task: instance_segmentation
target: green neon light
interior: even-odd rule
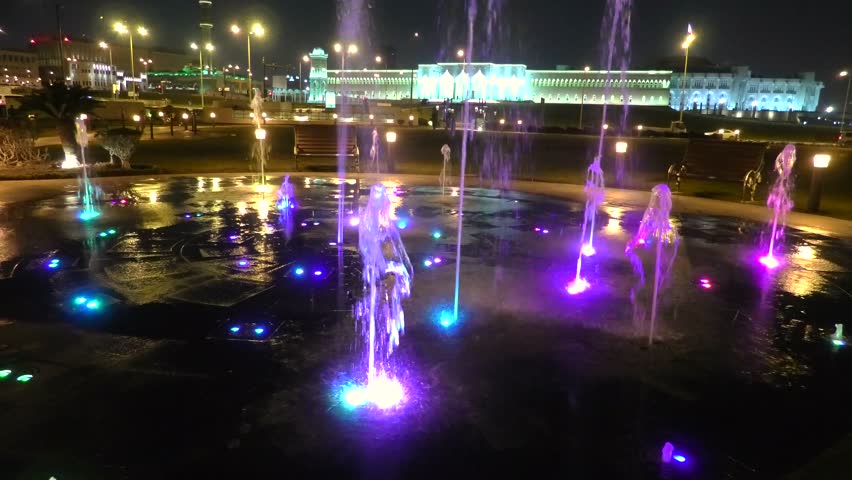
[[[18,376],[16,380],[22,383],[26,383],[30,381],[33,377],[33,375],[29,374],[23,374],[25,375]]]
[[[12,370],[8,369],[2,369],[4,370],[0,370],[0,380],[7,378],[12,372]]]

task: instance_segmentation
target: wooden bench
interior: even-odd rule
[[[668,180],[669,186],[674,178],[676,184],[675,191],[679,191],[682,178],[695,178],[742,183],[743,187],[742,200],[746,201],[747,192],[749,201],[754,201],[754,196],[757,186],[761,183],[764,166],[764,157],[768,144],[764,143],[695,139],[689,141],[684,157],[681,162],[673,164],[668,168]]]
[[[294,152],[297,168],[299,164],[299,158],[305,156],[337,157],[339,156],[356,158],[356,168],[359,151],[355,127],[345,126],[313,125],[295,126],[295,135]],[[337,145],[342,136],[344,143],[341,148]]]

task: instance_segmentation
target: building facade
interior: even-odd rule
[[[186,66],[198,61],[197,57],[184,52],[144,46],[135,42],[133,59],[131,59],[129,43],[125,38],[116,39],[104,48],[97,42],[84,38],[62,38],[62,59],[59,54],[59,44],[55,37],[43,36],[31,39],[29,52],[36,56],[40,77],[46,81],[56,81],[61,79],[64,71],[66,81],[97,90],[109,90],[115,82],[121,85],[121,90],[127,90],[127,84],[134,82],[146,87],[146,70],[181,72]],[[135,62],[131,70],[131,61]]]
[[[0,85],[6,85],[27,87],[36,86],[39,84],[38,60],[36,55],[32,52],[17,50],[0,50]]]
[[[802,73],[793,78],[772,78],[754,77],[748,66],[733,67],[729,72],[688,72],[686,78],[687,85],[682,84],[684,77],[682,72],[672,74],[670,105],[675,110],[681,109],[711,111],[733,110],[782,111],[815,111],[818,107],[820,93],[824,85],[816,80],[813,72]]]
[[[328,54],[318,47],[312,52],[309,102],[322,103],[328,94],[379,100],[425,99],[430,101],[459,100],[474,100],[486,102],[513,101],[526,101],[562,104],[627,104],[643,106],[669,106],[673,109],[712,111],[734,110],[815,111],[823,84],[815,80],[813,73],[804,73],[794,78],[755,78],[748,67],[736,67],[727,72],[690,72],[687,76],[688,86],[682,89],[683,74],[666,69],[654,70],[630,70],[623,73],[600,70],[572,70],[559,67],[554,70],[529,70],[524,64],[464,63],[420,64],[416,69],[328,70]]]

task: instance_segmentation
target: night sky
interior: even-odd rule
[[[694,25],[699,37],[689,53],[718,63],[750,65],[756,76],[786,76],[801,71],[817,71],[817,78],[826,84],[821,103],[840,105],[846,84],[834,78],[839,69],[852,63],[852,0],[634,0],[632,23],[632,67],[650,67],[662,57],[682,54],[679,45],[688,21]],[[495,27],[489,37],[482,21],[475,37],[474,51],[488,47],[491,53],[487,59],[474,54],[474,60],[524,63],[531,68],[553,68],[557,63],[575,66],[600,65],[601,21],[606,0],[480,0],[479,15],[491,14]],[[457,48],[465,46],[465,0],[344,0],[341,4],[364,5],[360,12],[349,15],[349,25],[360,25],[359,38],[353,38],[362,49],[352,66],[367,67],[382,45],[394,46],[399,52],[398,66],[450,60]],[[291,63],[317,45],[329,50],[334,40],[340,38],[337,0],[213,0],[214,41],[218,50],[216,63],[245,63],[245,44],[226,32],[233,21],[260,19],[268,31],[267,38],[253,43],[253,51],[271,62]],[[198,38],[198,0],[62,0],[65,31],[73,36],[86,35],[98,40],[116,41],[108,27],[116,18],[136,19],[150,28],[154,37],[148,43],[179,48]],[[0,25],[8,34],[0,36],[0,47],[23,47],[32,33],[55,31],[54,0],[1,0]],[[337,58],[330,58],[332,68],[337,68]]]

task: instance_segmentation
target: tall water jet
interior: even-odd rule
[[[771,232],[767,253],[759,258],[759,262],[769,269],[773,269],[779,266],[779,262],[775,255],[776,245],[783,237],[786,225],[787,215],[793,207],[793,200],[791,196],[794,189],[793,180],[791,175],[796,159],[796,150],[794,144],[788,144],[776,158],[774,169],[777,175],[769,194],[767,205],[773,212],[771,223]]]
[[[86,221],[97,217],[101,214],[97,209],[97,197],[96,190],[92,184],[89,175],[89,167],[86,161],[86,151],[88,144],[87,126],[84,118],[79,118],[75,121],[76,129],[76,140],[80,147],[81,170],[80,179],[80,189],[79,193],[83,207],[79,215],[80,219]]]
[[[441,172],[439,176],[439,182],[441,186],[442,196],[445,194],[445,189],[448,178],[448,171],[451,171],[451,166],[450,162],[451,158],[451,150],[448,144],[444,144],[441,149],[441,153],[443,158],[443,164]]]
[[[621,70],[621,85],[625,84],[625,71],[629,60],[630,22],[632,0],[608,0],[602,28],[602,35],[607,42],[603,62],[606,73],[606,79],[604,83],[604,100],[602,106],[602,115],[597,154],[588,168],[584,190],[587,197],[585,205],[584,221],[581,232],[580,246],[575,277],[566,287],[567,293],[575,295],[588,289],[589,283],[582,275],[582,256],[593,256],[596,252],[594,245],[594,232],[597,209],[603,201],[605,188],[601,160],[603,155],[607,107],[611,100],[612,78],[612,68],[616,52],[622,55]],[[616,42],[620,37],[622,41],[622,49],[619,48]]]
[[[638,254],[639,247],[646,249],[656,241],[655,248],[654,274],[652,290],[649,335],[649,346],[653,343],[658,306],[658,300],[661,287],[669,276],[677,254],[679,243],[679,236],[670,219],[672,200],[671,192],[668,186],[664,184],[659,184],[652,189],[649,204],[644,214],[636,234],[626,245],[625,254],[629,257],[635,272],[639,278],[637,285],[631,290],[631,300],[634,305],[634,319],[639,325],[645,314],[638,307],[638,294],[645,281],[645,275],[642,261]],[[664,258],[664,247],[670,247],[668,251],[668,259]]]
[[[279,212],[279,222],[282,225],[287,242],[291,239],[293,230],[293,214],[297,206],[294,187],[289,181],[290,177],[286,175],[279,190],[277,192],[277,200],[276,205]]]
[[[267,189],[266,182],[265,170],[268,158],[269,148],[266,142],[267,133],[263,126],[263,98],[257,88],[253,89],[254,95],[250,105],[253,113],[253,122],[255,126],[255,136],[256,142],[254,146],[253,157],[258,163],[258,169],[260,173],[259,186],[258,184],[257,189],[264,197]]]
[[[402,301],[410,296],[413,270],[396,225],[392,220],[390,195],[383,185],[379,184],[372,187],[368,201],[359,222],[359,249],[362,259],[363,296],[356,306],[356,316],[360,323],[362,333],[365,337],[368,350],[367,385],[362,390],[361,398],[374,404],[380,408],[387,408],[400,402],[404,393],[399,381],[393,378],[387,361],[400,341],[400,335],[404,330],[405,322]]]
[[[372,131],[371,136],[372,144],[369,153],[370,155],[371,167],[374,168],[376,173],[380,173],[379,158],[379,147],[380,149],[379,133],[375,127]]]
[[[453,320],[457,321],[459,317],[460,275],[461,252],[463,224],[465,187],[465,177],[469,137],[472,131],[470,128],[463,128],[461,151],[459,190],[459,201],[457,231],[457,243],[454,300]],[[467,49],[464,53],[464,62],[465,75],[470,78],[468,68],[471,64],[473,56],[473,42],[474,24],[477,14],[477,0],[468,0],[468,10]],[[462,102],[462,126],[469,125],[470,113],[470,102]],[[467,90],[472,86],[468,81],[462,98],[468,98]]]

